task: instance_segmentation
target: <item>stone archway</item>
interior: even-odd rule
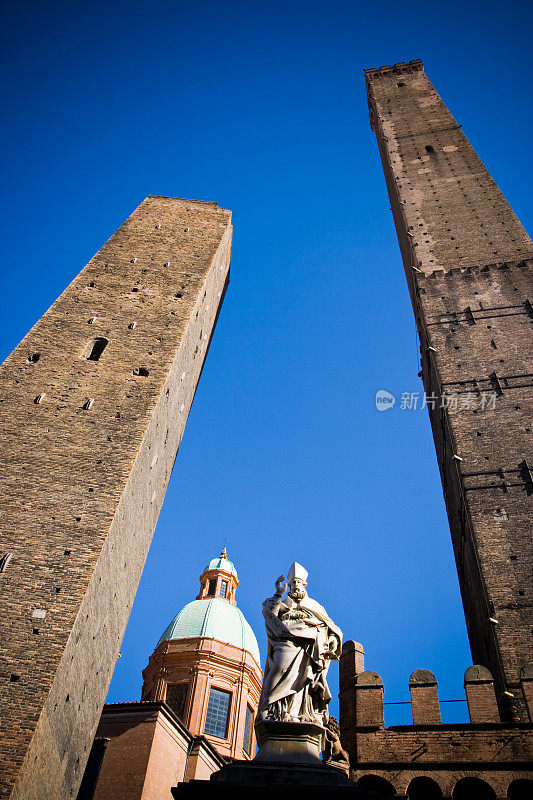
[[[442,792],[438,784],[431,778],[424,776],[420,776],[412,779],[407,789],[407,797],[411,800],[440,800],[442,797]]]
[[[374,792],[380,798],[394,797],[396,794],[396,790],[390,782],[380,776],[372,775],[365,775],[360,778],[357,783],[358,787],[368,792]]]
[[[496,800],[496,794],[489,784],[483,780],[475,777],[465,777],[458,781],[453,790],[452,796],[453,800]]]
[[[510,800],[529,800],[533,795],[533,780],[527,779],[517,779],[512,781],[507,790],[507,797]]]

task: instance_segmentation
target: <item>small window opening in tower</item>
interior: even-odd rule
[[[143,367],[138,367],[133,370],[133,375],[137,376],[148,377],[149,375],[149,371],[147,368]]]
[[[435,152],[433,146],[429,145],[426,145],[425,148],[426,152],[429,153],[433,153]]]
[[[87,355],[85,359],[95,361],[99,360],[103,352],[108,344],[108,339],[101,337],[97,337],[90,342],[87,348]]]
[[[211,579],[209,580],[207,596],[215,596],[216,587],[216,583],[217,583],[216,579]]]
[[[37,363],[37,362],[40,358],[40,353],[32,353],[28,355],[27,361],[30,363]]]
[[[228,582],[224,580],[221,580],[220,584],[219,593],[219,597],[224,598],[226,597],[227,593],[228,586]]]
[[[397,81],[397,86],[400,87],[405,87],[405,82],[399,81],[398,83]]]
[[[227,732],[230,702],[231,696],[229,692],[211,687],[210,692],[209,699],[204,729],[204,733],[224,739],[227,737]]]

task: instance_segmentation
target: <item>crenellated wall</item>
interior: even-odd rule
[[[470,719],[470,723],[442,724],[441,719],[437,679],[428,669],[417,669],[409,678],[413,724],[384,727],[384,684],[378,672],[364,669],[364,652],[361,644],[348,640],[344,645],[340,663],[340,720],[342,745],[350,754],[351,778],[364,784],[372,776],[389,782],[399,796],[404,795],[415,778],[428,778],[435,782],[444,796],[451,796],[456,784],[466,777],[474,777],[486,782],[498,796],[505,797],[512,781],[528,779],[533,781],[533,773],[530,769],[533,753],[533,673],[522,672],[520,683],[523,700],[529,713],[529,722],[501,722],[492,675],[485,667],[474,665],[465,670],[464,684]]]

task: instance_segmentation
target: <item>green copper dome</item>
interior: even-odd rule
[[[260,655],[257,641],[253,631],[240,610],[234,605],[222,599],[210,597],[191,602],[184,607],[171,622],[159,640],[158,644],[166,640],[179,639],[193,637],[209,637],[233,645],[250,653],[260,665]],[[210,564],[218,563],[222,559],[214,559]],[[235,569],[231,562],[227,562],[234,571]],[[211,567],[221,569],[226,567]]]
[[[204,569],[204,571],[211,570],[220,569],[238,578],[236,569],[234,565],[230,560],[226,558],[222,555],[213,559],[208,563]],[[225,553],[225,550],[222,552]]]

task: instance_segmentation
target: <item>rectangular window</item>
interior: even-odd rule
[[[216,583],[217,583],[216,579],[210,579],[209,582],[207,595],[210,596],[215,596],[216,587]]]
[[[220,738],[226,738],[227,734],[230,700],[231,696],[229,692],[213,688],[211,688],[210,692],[208,705],[204,729],[205,734],[216,736]]]
[[[227,591],[228,583],[227,581],[221,580],[219,592],[219,596],[225,599]]]
[[[244,732],[243,741],[243,750],[249,755],[251,755],[252,736],[253,724],[253,712],[251,707],[247,706],[246,712]]]
[[[179,718],[183,720],[186,699],[187,697],[188,684],[184,683],[183,684],[167,685],[166,698],[166,703],[174,712]]]

